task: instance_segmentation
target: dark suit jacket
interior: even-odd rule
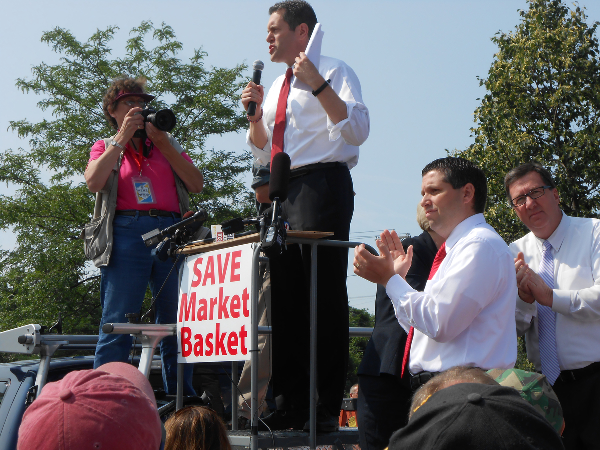
[[[374,330],[365,350],[364,355],[358,370],[358,375],[367,375],[378,376],[382,373],[400,376],[402,367],[402,362],[407,335],[396,319],[393,306],[383,286],[378,285],[375,306],[375,325]],[[425,287],[437,249],[435,244],[428,232],[423,232],[421,235],[402,241],[404,249],[413,244],[413,257],[411,267],[407,273],[406,280],[413,288],[419,291],[423,291]]]

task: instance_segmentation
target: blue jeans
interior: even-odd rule
[[[124,314],[140,312],[146,290],[149,284],[153,298],[162,289],[156,301],[156,324],[176,324],[178,301],[178,273],[182,258],[174,269],[171,258],[162,263],[151,256],[151,247],[146,247],[141,235],[157,228],[163,229],[181,220],[173,217],[136,216],[116,215],[113,224],[113,246],[108,266],[101,267],[101,295],[102,317],[94,364],[95,368],[109,362],[118,361],[127,362],[133,338],[129,335],[102,333],[102,326],[106,323],[121,323],[128,322]],[[160,341],[160,348],[164,389],[169,394],[175,394],[177,385],[177,336],[169,336]],[[195,395],[192,383],[193,365],[186,363],[184,375],[184,395]]]

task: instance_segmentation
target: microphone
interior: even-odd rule
[[[163,230],[155,229],[147,233],[142,235],[145,245],[149,247],[159,243],[166,237],[171,237],[179,230],[183,228],[192,229],[193,227],[196,231],[208,217],[207,212],[203,209],[201,209],[189,217],[185,218],[179,222],[164,229]]]
[[[260,60],[256,60],[253,64],[253,68],[254,70],[252,80],[256,85],[260,85],[261,75],[264,68],[264,63]],[[256,106],[257,106],[256,102],[251,101],[248,106],[247,115],[251,117],[255,115],[256,111]]]
[[[269,198],[273,203],[272,208],[273,210],[271,223],[262,241],[261,246],[262,251],[270,258],[282,253],[286,237],[286,231],[281,219],[281,203],[287,199],[289,183],[291,162],[288,154],[281,152],[273,156],[271,167],[271,171],[269,185]]]
[[[273,157],[270,170],[269,189],[269,199],[274,202],[277,197],[282,202],[287,200],[289,183],[291,161],[289,155],[283,152],[279,152]]]

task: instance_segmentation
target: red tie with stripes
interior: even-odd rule
[[[437,271],[442,262],[446,255],[445,244],[444,242],[436,254],[429,275],[428,280],[431,280]],[[412,341],[414,334],[414,327],[411,327],[408,334],[404,353],[402,365],[401,376],[402,377],[408,364],[410,352]]]
[[[292,68],[288,68],[286,72],[284,81],[281,88],[277,106],[275,121],[272,138],[271,161],[271,166],[275,154],[283,151],[284,141],[284,134],[286,123],[286,116],[287,100],[290,88],[290,81],[293,74]]]

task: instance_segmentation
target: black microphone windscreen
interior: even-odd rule
[[[231,234],[239,232],[244,230],[244,224],[242,218],[235,218],[221,223],[221,231],[225,234]]]
[[[269,192],[269,197],[271,201],[278,197],[280,201],[284,201],[287,199],[290,174],[291,161],[288,154],[281,152],[273,156],[270,169]]]

